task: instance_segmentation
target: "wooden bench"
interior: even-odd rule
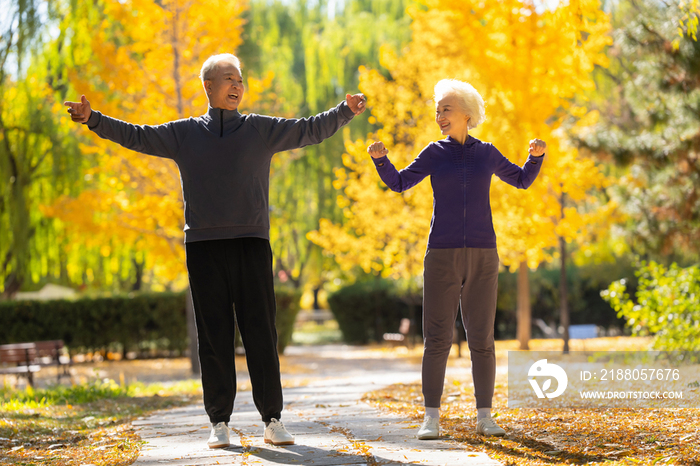
[[[65,346],[63,340],[50,340],[46,341],[38,341],[33,343],[36,345],[37,355],[36,364],[43,366],[56,366],[57,370],[57,382],[60,382],[61,377],[71,377],[69,370],[69,368],[72,364],[72,360],[68,354],[63,354],[63,350]]]
[[[409,336],[411,329],[411,323],[410,319],[406,318],[402,318],[399,326],[398,333],[385,333],[383,336],[383,340],[392,344],[393,345],[403,344],[408,347],[412,347],[412,342]]]
[[[297,315],[296,323],[301,324],[307,322],[314,322],[318,325],[322,325],[326,322],[335,318],[329,310],[319,309],[315,309],[311,311],[303,310]]]
[[[42,367],[51,366],[56,366],[57,370],[57,382],[60,382],[62,377],[70,377],[69,367],[72,363],[70,356],[61,352],[65,346],[63,340],[50,340],[44,341],[30,342],[0,345],[0,374],[14,374],[20,376],[26,376],[29,384],[33,385],[34,382],[33,373],[39,371]]]
[[[37,351],[36,353],[36,343],[19,343],[13,344],[0,345],[0,374],[14,374],[18,376],[25,376],[30,386],[34,384],[33,374],[41,369],[41,366],[35,363]]]

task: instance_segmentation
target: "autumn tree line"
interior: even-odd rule
[[[654,274],[695,265],[700,249],[700,47],[696,35],[700,8],[698,0],[572,0],[555,3],[536,0],[365,0],[329,1],[117,0],[77,1],[8,0],[0,25],[0,289],[4,298],[52,281],[92,292],[181,290],[186,287],[181,186],[175,163],[130,152],[71,125],[61,103],[85,93],[96,110],[129,122],[151,124],[202,114],[207,106],[198,76],[201,63],[212,53],[233,52],[241,58],[247,90],[241,111],[298,118],[325,111],[359,88],[367,97],[370,110],[324,144],[274,156],[271,177],[271,236],[277,280],[314,295],[360,280],[388,278],[419,289],[433,199],[427,181],[403,194],[392,193],[381,183],[364,149],[371,141],[382,139],[399,169],[408,164],[429,141],[441,138],[430,105],[434,83],[445,77],[470,81],[486,101],[487,121],[472,134],[493,144],[516,164],[525,162],[527,141],[536,136],[548,142],[547,160],[536,183],[528,191],[516,191],[495,179],[490,194],[502,265],[517,283],[518,338],[526,345],[538,284],[531,279],[553,270],[558,274],[559,324],[568,329],[567,284],[584,268],[613,282],[637,267],[642,280],[648,263],[656,266]],[[616,296],[632,293],[630,299],[609,303],[621,313],[634,299],[634,291],[617,283]],[[699,318],[697,300],[694,313],[677,312],[681,325]]]

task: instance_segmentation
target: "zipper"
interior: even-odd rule
[[[466,215],[467,193],[467,178],[466,149],[466,143],[463,147],[463,157],[462,157],[464,181],[463,184],[463,207],[464,211],[463,216],[463,247],[466,247],[466,221],[467,223]]]
[[[224,123],[223,121],[224,111],[222,108],[220,111],[220,137],[223,137],[223,129]]]

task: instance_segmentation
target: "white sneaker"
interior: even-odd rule
[[[229,433],[229,428],[225,422],[220,422],[212,426],[211,434],[207,443],[209,448],[224,448],[230,446]]]
[[[483,435],[490,436],[496,436],[500,437],[505,436],[506,433],[504,429],[497,425],[495,421],[491,417],[487,417],[480,420],[477,424],[476,432]]]
[[[294,438],[285,428],[281,421],[273,418],[266,427],[264,433],[264,442],[277,446],[280,445],[293,445],[295,442]]]
[[[437,439],[439,436],[439,419],[430,416],[426,416],[422,425],[417,434],[417,438],[421,440],[426,440]]]

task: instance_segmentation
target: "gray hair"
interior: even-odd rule
[[[476,89],[471,84],[461,81],[453,79],[443,79],[436,84],[434,88],[434,102],[437,104],[444,96],[452,95],[458,98],[459,105],[466,115],[470,117],[468,124],[468,129],[473,129],[485,121],[485,105],[483,99]]]
[[[203,82],[206,80],[211,79],[211,74],[221,61],[228,61],[234,65],[238,70],[241,74],[240,60],[234,55],[229,53],[224,53],[222,54],[212,55],[206,60],[202,66],[200,74],[200,78]]]

